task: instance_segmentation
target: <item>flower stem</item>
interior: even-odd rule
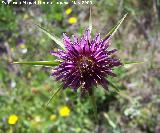
[[[94,94],[94,90],[90,95],[90,99],[93,107],[94,116],[96,121],[96,123],[98,123],[98,119],[97,115],[98,117],[97,112],[96,99]]]

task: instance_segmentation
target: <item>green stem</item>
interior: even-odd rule
[[[98,116],[97,113],[96,99],[94,94],[94,90],[90,95],[90,99],[93,107],[94,116],[97,123],[98,123],[98,117],[96,116]]]

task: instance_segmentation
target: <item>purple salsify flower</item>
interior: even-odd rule
[[[70,39],[64,32],[63,36],[63,40],[65,45],[65,50],[60,50],[57,52],[51,51],[51,54],[59,58],[61,61],[60,65],[55,68],[54,67],[54,71],[51,76],[55,76],[57,81],[58,80],[59,80],[63,82],[63,87],[64,89],[68,87],[72,88],[73,90],[77,91],[78,88],[81,88],[81,94],[85,94],[86,92],[91,93],[93,88],[93,86],[100,84],[104,89],[108,89],[108,85],[109,83],[106,78],[109,76],[117,76],[112,71],[114,67],[116,67],[122,65],[122,64],[119,59],[117,59],[111,56],[111,55],[117,51],[116,49],[111,50],[107,50],[109,46],[109,43],[111,39],[111,36],[103,40],[100,38],[100,34],[97,34],[94,39],[91,39],[90,30],[88,29],[81,38],[79,41],[77,35],[73,35],[73,43]]]

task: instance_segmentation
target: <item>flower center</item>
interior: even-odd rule
[[[94,64],[93,59],[89,57],[84,56],[84,57],[81,58],[78,62],[78,66],[79,70],[83,73],[90,72]]]

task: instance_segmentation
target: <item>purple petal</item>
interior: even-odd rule
[[[64,34],[63,32],[63,40],[66,47],[66,48],[71,47],[69,46],[73,43],[70,41],[70,39],[65,32]]]
[[[85,33],[85,40],[90,41],[91,36],[90,35],[90,30],[88,28]]]
[[[78,41],[78,37],[75,33],[73,36],[74,43],[76,43],[77,45]]]

